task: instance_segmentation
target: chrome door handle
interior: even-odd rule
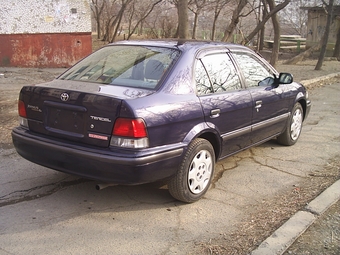
[[[257,112],[259,112],[259,108],[262,107],[262,100],[258,100],[260,101],[256,101],[255,104],[255,108]]]
[[[260,101],[256,101],[255,106],[256,109],[260,108],[262,105],[262,100],[258,100]]]
[[[220,109],[214,109],[210,111],[210,117],[213,118],[219,117],[220,113]]]

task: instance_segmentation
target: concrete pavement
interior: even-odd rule
[[[323,214],[326,210],[340,199],[340,180],[338,180],[312,201],[304,208],[295,214],[269,237],[259,245],[260,246],[251,253],[253,255],[274,255],[283,254],[298,237],[302,234],[317,220],[319,216]]]
[[[256,249],[252,251],[251,255],[280,255],[284,253],[298,238],[301,235],[316,221],[317,221],[322,214],[335,203],[340,200],[340,180],[338,180],[318,196],[302,209],[296,213],[270,236],[259,245]],[[334,73],[324,76],[318,77],[308,80],[301,81],[307,88],[316,83],[325,83],[330,80],[335,78],[340,77],[340,72]]]
[[[248,150],[219,163],[216,180],[214,186],[203,200],[191,205],[182,205],[173,200],[164,189],[154,190],[150,187],[113,187],[97,192],[93,192],[93,184],[84,180],[75,180],[68,176],[26,162],[20,158],[10,149],[4,149],[1,153],[0,168],[2,175],[0,193],[5,204],[0,208],[0,254],[146,254],[203,254],[202,249],[196,250],[201,243],[217,236],[227,236],[231,228],[237,223],[243,224],[243,215],[250,211],[251,207],[268,199],[274,194],[296,187],[300,180],[306,179],[309,173],[317,171],[334,156],[339,155],[337,121],[339,116],[329,115],[333,106],[338,108],[338,85],[332,85],[324,89],[328,92],[314,109],[304,128],[303,134],[298,144],[288,149],[270,142],[254,149]],[[309,211],[302,209],[305,225],[308,225]],[[293,231],[292,237],[298,237],[300,232],[287,228],[282,230]],[[321,77],[320,82],[325,82],[326,77]],[[300,80],[299,76],[294,74],[295,80]],[[312,214],[317,221],[320,216]],[[335,130],[332,134],[328,133],[331,128]],[[224,241],[223,245],[227,246],[231,244]],[[332,102],[326,97],[332,95]],[[13,82],[17,82],[20,77],[16,77]],[[322,151],[315,153],[321,147]],[[280,249],[278,255],[285,249]],[[280,246],[286,248],[284,244]]]

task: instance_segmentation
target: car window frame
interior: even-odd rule
[[[235,60],[232,56],[231,58],[230,49],[225,46],[221,46],[221,47],[208,48],[202,49],[196,53],[193,70],[194,74],[193,77],[193,81],[195,85],[195,93],[198,97],[215,95],[233,92],[246,89],[244,80],[243,76],[241,76],[240,70],[238,66],[236,64]],[[230,60],[233,65],[235,72],[239,79],[240,83],[240,87],[239,89],[231,90],[227,90],[223,92],[214,93],[216,92],[214,92],[206,94],[199,95],[197,92],[197,85],[195,75],[196,67],[199,63],[203,65],[204,68],[204,66],[201,60],[206,56],[210,55],[214,55],[215,54],[225,54]],[[211,78],[208,73],[207,70],[205,70],[209,80],[211,87],[212,83]]]
[[[231,48],[230,47],[230,52],[227,54],[229,54],[231,59],[233,59],[234,63],[238,70],[241,77],[242,83],[243,81],[243,86],[247,89],[253,88],[257,86],[247,86],[246,79],[242,70],[237,60],[234,56],[233,53],[241,53],[247,55],[249,55],[254,58],[259,62],[263,64],[278,77],[279,76],[279,72],[265,59],[259,54],[255,52],[242,50],[243,49]]]

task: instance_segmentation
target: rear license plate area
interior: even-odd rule
[[[63,109],[49,108],[48,110],[47,125],[45,126],[55,129],[63,130],[65,131],[77,133],[82,133],[84,124],[83,120],[84,118],[84,113],[75,111],[71,111]]]

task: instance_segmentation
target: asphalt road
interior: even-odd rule
[[[313,104],[309,118],[304,124],[302,134],[298,143],[291,147],[278,146],[274,140],[245,151],[218,163],[214,183],[204,199],[192,204],[184,204],[174,200],[168,193],[166,187],[157,188],[153,185],[109,187],[100,191],[96,191],[94,182],[74,177],[39,166],[22,159],[11,146],[0,149],[0,254],[143,254],[200,254],[214,240],[219,240],[220,246],[224,236],[236,231],[244,224],[244,220],[256,212],[253,209],[267,201],[288,193],[303,185],[313,176],[323,173],[325,167],[340,157],[340,100],[340,84],[336,83],[315,89],[310,93]],[[230,244],[224,243],[225,248]],[[269,206],[268,212],[272,210]]]

